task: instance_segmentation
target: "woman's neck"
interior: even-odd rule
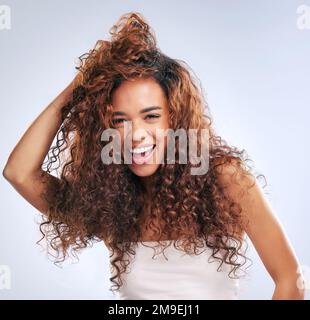
[[[140,177],[142,183],[146,191],[146,195],[150,197],[151,195],[151,189],[153,188],[151,188],[153,181],[153,180],[152,176],[147,176],[145,177]]]

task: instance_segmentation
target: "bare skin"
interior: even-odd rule
[[[229,184],[229,176],[235,169],[233,165],[223,166],[221,178],[221,183],[226,186],[226,191],[232,199],[241,204],[244,214],[244,219],[249,222],[243,233],[247,233],[275,284],[275,288],[272,299],[304,299],[304,291],[298,289],[296,283],[299,276],[296,272],[299,264],[295,254],[283,229],[277,220],[270,206],[257,183],[250,190],[244,197],[240,197],[240,187],[252,184],[254,177],[240,179],[240,185],[234,184]],[[42,213],[47,212],[47,206],[41,197],[45,185],[40,178],[42,171],[41,167],[51,144],[61,124],[60,111],[65,102],[70,98],[73,89],[78,81],[76,77],[42,112],[34,121],[24,134],[11,153],[2,174],[19,193],[33,206]],[[166,101],[160,87],[151,81],[142,81],[134,83],[126,83],[119,88],[113,100],[115,110],[124,112],[126,118],[134,121],[134,131],[141,127],[146,133],[145,138],[151,140],[154,136],[154,128],[165,128],[168,124],[168,111]],[[158,164],[148,164],[141,167],[135,166],[130,169],[141,177],[142,181],[146,186],[151,183],[150,176],[158,169]],[[140,110],[153,105],[160,105],[163,109],[150,112],[160,114],[160,118],[146,117],[147,113],[141,114]],[[133,146],[139,143],[142,136],[137,133],[133,142]],[[48,179],[59,179],[43,171]]]
[[[48,179],[58,180],[59,179],[43,171],[41,167],[54,138],[61,124],[61,115],[60,111],[63,106],[70,97],[74,88],[79,80],[78,74],[69,85],[49,104],[33,122],[23,135],[11,153],[3,170],[3,175],[17,191],[22,196],[33,206],[42,213],[46,213],[47,209],[46,203],[41,197],[42,192],[44,191],[45,185],[41,180],[40,176],[42,172]]]
[[[169,128],[168,107],[168,102],[163,91],[160,86],[154,79],[136,79],[133,81],[125,81],[117,88],[112,97],[113,117],[113,127],[119,131],[122,141],[122,145],[124,145],[124,141],[131,133],[132,139],[132,148],[147,144],[156,144],[152,157],[148,163],[140,164],[133,163],[127,165],[135,174],[140,177],[147,190],[151,182],[152,174],[156,172],[160,164],[160,161],[163,157],[163,151],[167,143],[164,133]],[[132,131],[128,131],[128,135],[125,135],[124,124],[132,124]],[[160,144],[164,148],[159,148]]]
[[[301,275],[297,273],[299,263],[292,247],[280,223],[275,216],[274,212],[257,181],[252,175],[248,176],[241,175],[234,165],[230,164],[222,167],[221,182],[226,189],[226,193],[235,201],[240,204],[244,213],[244,221],[247,225],[244,231],[248,235],[263,263],[275,283],[275,290],[271,299],[277,300],[290,299],[303,300],[305,294],[304,290],[299,290],[297,286],[298,279]],[[236,178],[240,184],[230,184],[230,176],[237,172]],[[242,196],[242,188],[246,188],[252,186],[247,193]]]

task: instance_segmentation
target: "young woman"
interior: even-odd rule
[[[299,264],[286,236],[275,216],[247,162],[245,152],[229,145],[215,133],[210,112],[200,87],[189,67],[182,61],[170,58],[157,47],[154,34],[141,13],[130,13],[122,16],[110,31],[112,41],[98,41],[94,49],[81,57],[78,75],[43,111],[30,126],[12,152],[3,171],[4,176],[24,198],[42,213],[41,232],[57,255],[57,262],[63,261],[68,255],[88,246],[95,241],[103,241],[111,253],[111,280],[123,299],[237,299],[239,272],[247,260],[245,253],[245,234],[250,238],[275,284],[273,299],[304,299],[304,292],[297,284],[301,276],[297,271]],[[192,169],[197,167],[189,159],[188,145],[193,142],[188,132],[192,129],[196,129],[198,150],[206,150],[202,132],[208,132],[207,171],[194,175]],[[121,163],[107,162],[107,155],[103,153],[112,141],[103,137],[103,133],[111,129],[119,137]],[[185,140],[167,135],[167,129],[175,132],[181,129],[187,133]],[[156,244],[165,250],[155,260],[150,251],[157,248]],[[51,175],[51,171],[54,162],[60,170],[60,176]],[[118,151],[112,148],[108,154],[115,160]],[[128,155],[133,157],[129,164],[124,161]],[[172,164],[168,159],[170,154],[176,159]],[[187,161],[179,161],[185,153]],[[56,146],[50,147],[56,136]],[[47,155],[46,169],[42,168]],[[205,153],[201,154],[201,165]]]

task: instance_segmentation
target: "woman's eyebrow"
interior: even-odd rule
[[[140,114],[148,112],[155,110],[159,110],[163,109],[159,106],[152,106],[145,108],[139,111],[141,112],[139,112]],[[117,112],[113,112],[112,116],[113,114],[113,116],[122,115],[126,115],[126,113],[122,111],[115,111]]]
[[[142,114],[140,113],[144,113],[155,110],[159,110],[163,109],[159,106],[150,106],[152,107],[148,107],[141,110],[140,111],[139,113]]]

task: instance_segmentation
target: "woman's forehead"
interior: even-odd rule
[[[161,87],[155,80],[149,78],[147,79],[139,79],[131,81],[125,80],[115,91],[112,96],[112,104],[115,109],[123,109],[136,107],[140,108],[144,108],[149,107],[155,105],[159,105],[164,109],[166,102],[166,98],[163,91]]]

